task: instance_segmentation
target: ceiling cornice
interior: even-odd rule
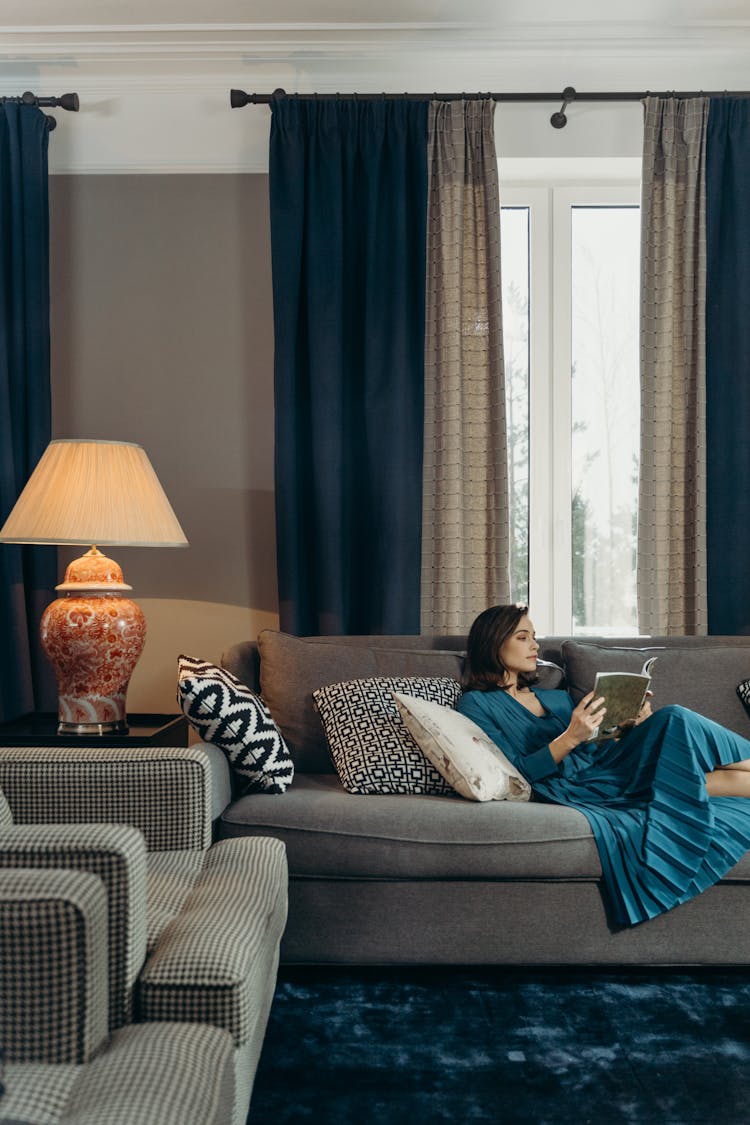
[[[737,52],[750,47],[750,20],[664,26],[640,22],[569,22],[515,24],[502,29],[457,21],[451,23],[287,24],[161,24],[0,26],[0,57],[10,62],[82,59],[91,62],[115,58],[147,63],[163,58],[203,61],[208,59],[269,60],[370,58],[375,59],[408,53],[440,56],[457,53],[466,56],[544,55],[566,49],[572,53],[629,56]]]

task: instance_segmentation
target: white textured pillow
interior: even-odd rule
[[[500,800],[528,801],[531,796],[531,787],[510,762],[503,753],[474,722],[450,707],[399,693],[393,693],[407,728],[427,758],[445,779],[461,796],[477,801]]]

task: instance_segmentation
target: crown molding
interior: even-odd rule
[[[642,21],[556,22],[495,26],[457,21],[448,23],[286,24],[161,24],[0,26],[0,58],[10,63],[29,63],[120,60],[151,65],[164,61],[200,62],[233,59],[246,63],[272,60],[381,59],[403,54],[441,57],[447,55],[471,58],[560,54],[562,48],[575,54],[627,57],[734,52],[745,51],[750,43],[750,19],[665,26]]]

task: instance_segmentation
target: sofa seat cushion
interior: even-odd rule
[[[180,913],[190,892],[200,876],[209,851],[189,850],[149,853],[147,857],[147,949],[149,953],[154,949],[163,931],[170,921]]]
[[[348,794],[333,775],[297,774],[291,788],[279,799],[251,793],[227,807],[218,825],[223,837],[272,836],[285,842],[291,877],[345,878],[599,880],[602,865],[585,815],[572,808],[539,802],[490,802],[479,804],[454,797],[357,795]],[[723,881],[750,881],[750,855],[749,851]]]
[[[253,793],[241,798],[225,810],[219,826],[222,836],[263,835],[276,836],[286,844],[290,874],[297,876],[399,878],[600,878],[601,869],[595,844],[585,817],[574,809],[542,803],[487,802],[483,805],[453,797],[405,795],[351,795],[330,775],[298,774],[291,788],[279,799]]]

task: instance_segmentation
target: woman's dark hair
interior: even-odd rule
[[[467,641],[467,650],[463,672],[463,685],[465,690],[487,691],[498,688],[507,689],[508,685],[503,683],[508,672],[500,658],[500,650],[504,643],[515,631],[520,621],[528,612],[528,606],[517,604],[490,607],[482,612],[472,624]],[[518,687],[525,687],[537,681],[537,673],[518,673]]]

